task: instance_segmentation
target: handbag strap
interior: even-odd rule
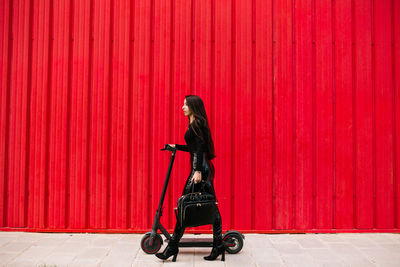
[[[205,186],[206,182],[202,180],[200,183],[201,183],[201,188],[199,192],[205,192]],[[194,185],[195,185],[194,181],[190,182],[192,183],[191,188],[191,193],[194,193]],[[218,204],[218,200],[215,194],[214,195],[216,203],[217,204]]]
[[[199,193],[200,192],[205,192],[205,181],[202,180],[200,183],[201,185]],[[194,181],[191,181],[191,193],[194,193],[194,189],[195,183]]]
[[[194,181],[191,181],[191,185],[192,183],[191,188],[191,193],[194,193],[194,183],[195,185]]]

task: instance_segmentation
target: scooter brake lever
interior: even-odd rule
[[[168,150],[169,145],[167,143],[164,148],[161,149],[161,151]]]

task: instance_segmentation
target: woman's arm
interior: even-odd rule
[[[189,152],[188,146],[186,145],[175,144],[175,148],[178,150],[185,151],[185,152]]]
[[[194,170],[195,171],[193,177],[192,176],[192,181],[194,181],[196,183],[200,182],[202,179],[203,164],[204,152],[204,148],[205,144],[197,135],[195,139],[196,141],[195,145],[196,143],[195,149],[193,153],[193,158],[192,167]]]
[[[195,148],[193,152],[193,157],[192,168],[196,171],[203,171],[203,161],[204,155],[203,157],[205,144],[204,142],[199,136],[195,136]]]

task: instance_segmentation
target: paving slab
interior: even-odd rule
[[[11,241],[7,243],[0,247],[0,252],[9,253],[21,253],[34,244],[30,242],[21,242],[15,241]]]
[[[4,265],[16,258],[16,255],[17,257],[18,253],[12,253],[0,252],[0,263],[2,263]]]
[[[72,263],[72,262],[76,256],[75,254],[59,252],[51,253],[51,254],[39,261],[40,266],[47,266],[45,267],[51,266],[55,266],[59,267],[64,266],[68,266],[68,264]]]
[[[153,255],[145,254],[140,247],[140,241],[144,234],[102,234],[56,233],[0,232],[0,266],[22,266],[36,267],[65,266],[104,267],[113,266],[132,267],[161,266],[188,267],[238,266],[253,267],[294,266],[359,267],[385,267],[400,266],[400,234],[384,233],[318,234],[245,234],[244,246],[241,252],[237,254],[226,254],[225,262],[220,261],[221,256],[214,262],[205,261],[203,257],[209,255],[211,248],[181,248],[175,263],[171,261],[172,257],[166,261],[160,260]],[[211,235],[198,235],[188,234],[184,237],[195,238],[211,237]],[[164,250],[166,243],[160,248],[160,252]]]
[[[315,260],[309,255],[305,254],[295,255],[286,254],[282,256],[282,257],[284,265],[290,267],[302,267],[306,266],[311,267],[315,267],[319,266]]]
[[[317,238],[314,237],[314,235],[297,235],[296,237],[295,235],[295,240],[299,243],[302,248],[320,248],[325,247],[325,245],[322,241]]]

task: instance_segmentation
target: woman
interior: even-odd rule
[[[214,172],[214,168],[211,159],[215,158],[214,151],[214,146],[210,131],[207,117],[203,102],[200,97],[193,95],[189,95],[185,97],[184,104],[182,108],[185,115],[189,120],[188,129],[185,134],[185,140],[188,145],[169,144],[179,150],[189,152],[191,156],[191,171],[189,176],[186,181],[182,194],[183,196],[191,191],[192,183],[198,184],[203,180],[206,185],[206,191],[215,195],[213,184]],[[206,260],[215,260],[221,253],[224,261],[225,251],[222,240],[222,229],[221,218],[218,208],[216,218],[213,224],[213,247],[210,255],[203,258]],[[185,228],[177,222],[172,237],[164,251],[155,255],[164,261],[174,254],[173,261],[175,261],[179,250],[178,245],[180,239],[183,235]]]

